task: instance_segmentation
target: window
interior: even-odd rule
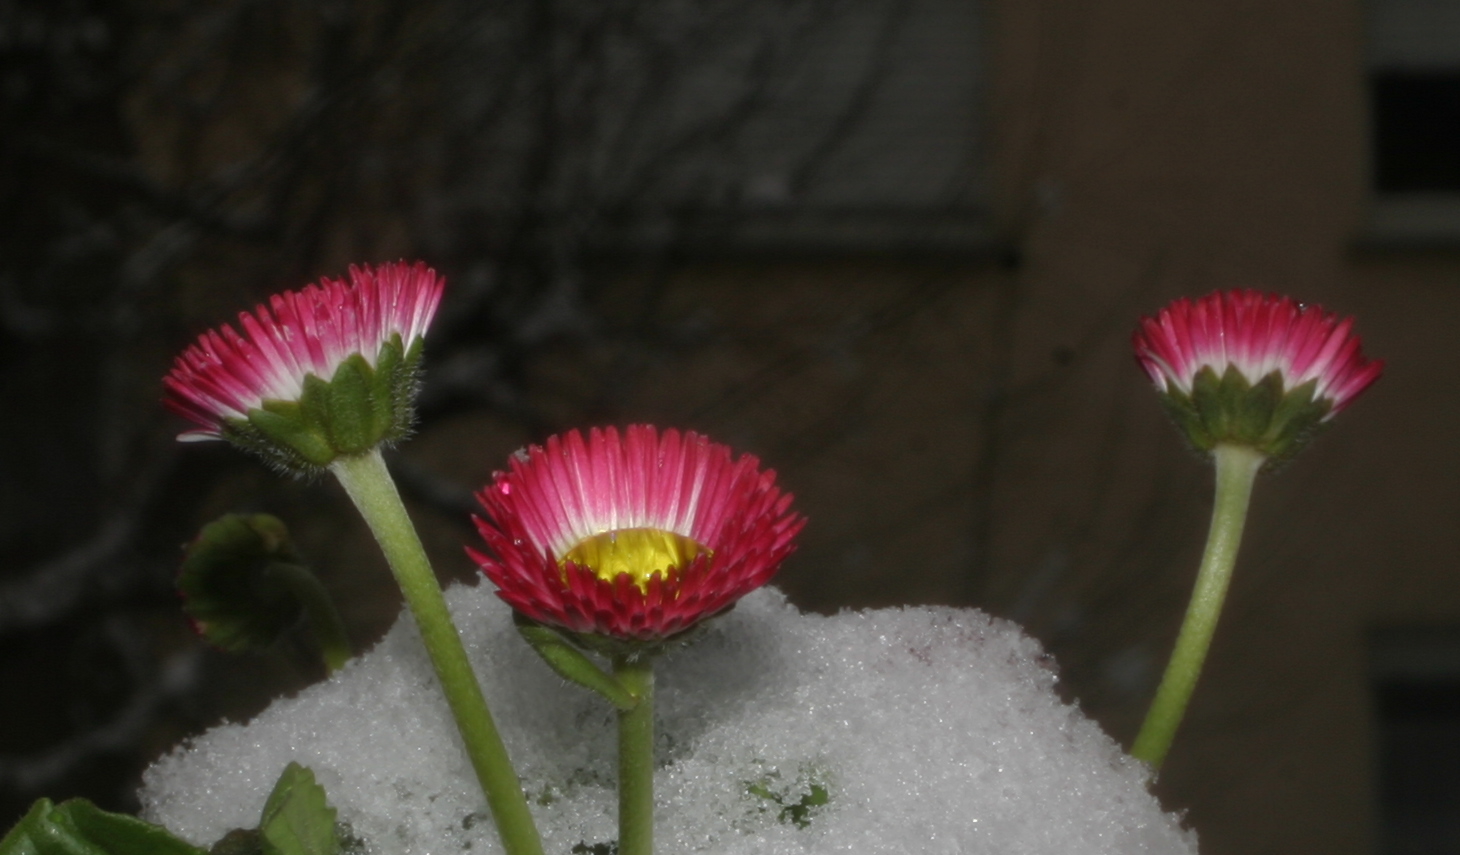
[[[537,42],[524,52],[522,28],[509,21],[474,31],[477,92],[463,92],[460,103],[481,103],[480,129],[465,146],[480,152],[473,196],[520,207],[523,187],[531,187],[531,205],[548,221],[592,233],[603,245],[619,247],[706,246],[731,250],[969,247],[983,242],[988,224],[983,154],[980,4],[971,0],[834,0],[825,3],[752,0],[658,0],[638,4],[560,3],[553,18],[527,33]]]
[[[1391,631],[1374,635],[1371,646],[1371,668],[1378,735],[1380,833],[1380,855],[1460,855],[1460,628]]]
[[[1373,0],[1370,5],[1369,95],[1371,120],[1370,171],[1373,200],[1370,229],[1375,238],[1405,241],[1460,241],[1460,4],[1447,0]]]

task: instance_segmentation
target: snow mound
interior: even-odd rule
[[[1196,839],[1147,792],[1148,771],[1053,691],[1055,678],[1038,644],[1009,623],[972,610],[926,607],[850,612],[828,617],[800,613],[774,590],[761,590],[707,627],[693,642],[660,658],[657,669],[656,849],[662,853],[976,855],[1196,853]],[[221,725],[158,761],[146,774],[141,795],[146,817],[203,846],[235,827],[252,827],[276,778],[291,760],[312,767],[344,822],[379,855],[502,851],[412,621],[403,617],[379,645],[321,685],[275,703],[248,725]],[[590,852],[616,837],[614,713],[606,701],[555,676],[516,634],[508,608],[485,586],[451,588],[447,597],[551,853]]]

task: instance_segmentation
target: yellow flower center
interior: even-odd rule
[[[690,538],[661,529],[635,528],[601,533],[583,540],[561,557],[560,568],[570,561],[590,569],[601,579],[612,581],[622,574],[628,574],[641,590],[647,590],[649,579],[655,572],[662,572],[667,580],[672,571],[686,566],[702,554],[708,555],[711,551]]]

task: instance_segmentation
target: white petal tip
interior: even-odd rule
[[[176,439],[180,442],[197,442],[221,440],[223,438],[218,433],[206,430],[196,430],[180,433]]]

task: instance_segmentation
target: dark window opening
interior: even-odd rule
[[[1373,632],[1368,640],[1377,755],[1378,851],[1382,855],[1460,855],[1460,626],[1441,625],[1384,628]]]
[[[1380,850],[1383,855],[1460,855],[1460,680],[1430,681],[1391,681],[1380,682],[1376,687],[1377,710],[1380,724],[1379,742]]]
[[[1421,192],[1460,193],[1460,69],[1452,70],[1381,70],[1371,75],[1371,94],[1375,136],[1373,174],[1378,193],[1406,193]]]

